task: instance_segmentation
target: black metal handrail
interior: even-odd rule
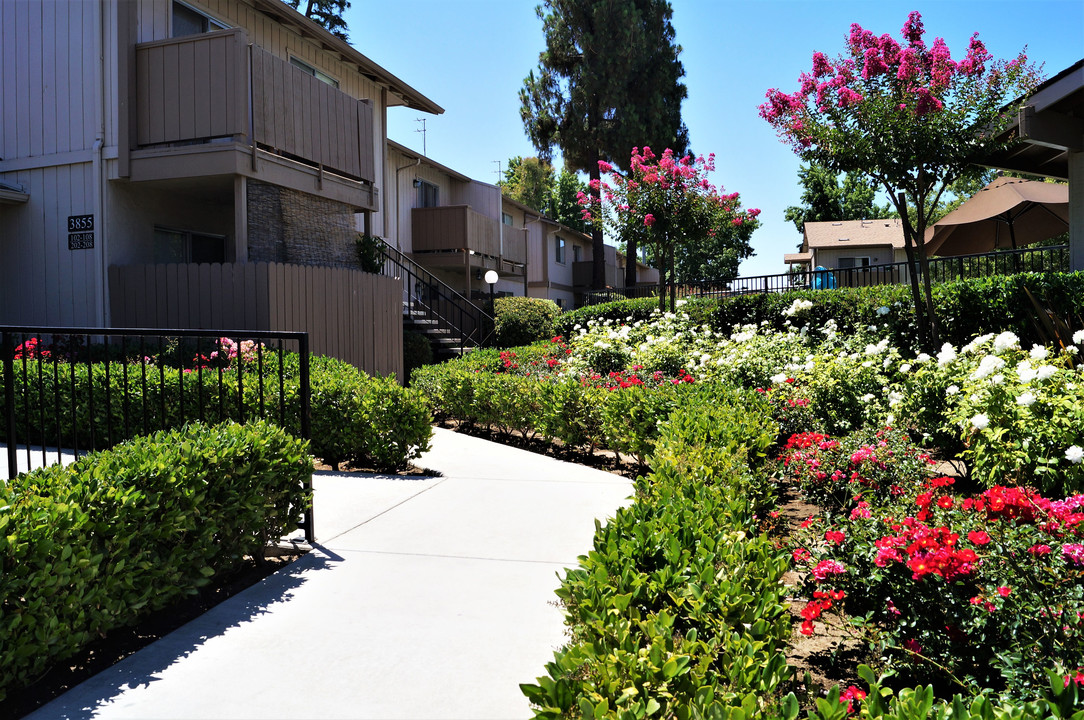
[[[737,295],[786,292],[791,290],[873,286],[906,282],[909,276],[906,261],[860,267],[816,270],[812,269],[769,275],[741,277],[722,283],[680,283],[675,287],[677,297],[719,297]],[[973,277],[1031,272],[1064,272],[1069,268],[1068,244],[956,256],[930,258],[928,263],[931,283],[947,282]],[[616,293],[627,298],[657,297],[658,289],[654,284],[609,291],[598,291],[584,295],[584,304],[589,305],[610,301]]]
[[[3,438],[7,446],[7,472],[10,479],[18,475],[18,457],[24,444],[28,470],[40,448],[41,465],[59,462],[64,451],[77,457],[93,450],[104,449],[135,436],[173,427],[188,421],[215,422],[264,418],[308,440],[311,436],[310,417],[311,396],[309,338],[305,332],[19,326],[0,326],[0,368],[3,374]],[[295,379],[292,358],[285,357],[288,350],[297,354],[297,408],[286,406]],[[309,542],[315,541],[312,504],[308,505],[302,524]],[[311,494],[311,475],[305,489]]]
[[[489,314],[400,251],[383,240],[381,249],[385,257],[383,274],[401,279],[403,283],[404,303],[405,311],[436,323],[439,328],[446,330],[458,340],[460,350],[483,346],[489,341],[494,329],[494,318]]]

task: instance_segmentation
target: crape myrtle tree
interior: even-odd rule
[[[714,170],[714,157],[677,157],[669,148],[659,157],[647,147],[633,149],[626,174],[604,160],[599,162],[600,180],[593,180],[599,193],[580,194],[584,218],[598,227],[608,222],[620,238],[634,236],[640,246],[646,248],[659,273],[659,310],[666,309],[666,284],[670,285],[670,308],[675,308],[676,283],[704,281],[723,283],[736,277],[740,260],[751,255],[750,236],[759,225],[759,209],[742,210],[739,193],[726,194],[708,181],[708,174]],[[626,259],[634,265],[635,256]]]
[[[688,91],[680,81],[684,74],[672,24],[672,8],[667,0],[546,0],[535,9],[543,22],[546,46],[536,71],[529,74],[520,93],[521,115],[528,136],[544,160],[550,160],[553,148],[559,146],[568,170],[587,172],[595,195],[600,177],[598,161],[623,162],[632,146],[647,145],[672,148],[680,154],[688,146],[687,130],[681,119],[680,106]],[[593,288],[605,288],[603,230],[599,226],[593,229]]]
[[[912,11],[902,29],[902,43],[885,34],[879,37],[853,23],[844,54],[832,59],[820,52],[814,52],[812,70],[799,76],[800,89],[790,94],[772,88],[759,112],[804,161],[819,163],[836,172],[862,172],[874,179],[887,194],[902,222],[920,345],[929,352],[937,345],[937,331],[923,238],[945,187],[1006,144],[996,139],[1018,108],[1007,105],[1012,99],[1025,96],[1039,82],[1038,70],[1022,52],[1012,60],[994,60],[976,34],[972,36],[964,58],[956,62],[942,37],[927,46],[920,14]],[[919,288],[919,276],[923,279],[924,297]]]

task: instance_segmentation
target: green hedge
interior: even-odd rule
[[[24,380],[22,361],[17,362],[15,372],[17,433],[20,441],[56,445],[58,426],[62,446],[90,448],[93,443],[100,449],[151,430],[176,427],[200,420],[200,406],[207,421],[242,420],[261,418],[282,425],[290,434],[299,435],[299,363],[297,354],[284,354],[281,370],[285,380],[285,417],[280,417],[278,389],[279,363],[277,355],[270,354],[264,359],[262,400],[257,364],[245,362],[239,398],[237,369],[188,371],[142,363],[99,362],[89,365],[28,361]],[[432,434],[427,406],[418,392],[400,387],[393,379],[369,376],[347,363],[330,357],[314,356],[310,365],[312,452],[333,467],[344,461],[381,470],[396,470],[426,450]]]
[[[940,324],[942,341],[961,346],[977,335],[1013,331],[1028,345],[1039,341],[1032,319],[1032,306],[1024,291],[1024,286],[1062,317],[1076,319],[1069,324],[1079,329],[1084,323],[1084,273],[1025,273],[1016,275],[984,277],[934,285],[933,294]],[[692,299],[678,308],[699,324],[709,324],[714,330],[728,332],[736,325],[767,323],[771,327],[781,330],[786,319],[782,312],[797,299],[807,299],[815,305],[808,311],[809,321],[815,326],[834,318],[842,334],[850,334],[854,329],[874,325],[884,328],[893,345],[902,348],[913,348],[916,335],[909,285],[884,285],[874,287],[792,291],[784,293],[749,294],[719,299]],[[582,308],[559,317],[554,327],[559,334],[572,333],[576,325],[585,326],[590,319],[623,321],[631,317],[633,321],[650,319],[656,300],[647,298],[608,303]]]
[[[500,297],[494,301],[495,325],[495,339],[497,344],[503,347],[522,345],[553,337],[554,333],[554,320],[560,314],[560,309],[552,300],[526,297]]]
[[[637,501],[595,532],[594,548],[565,578],[558,592],[565,606],[570,641],[546,667],[548,675],[522,687],[540,718],[752,717],[771,705],[788,673],[784,651],[791,627],[780,580],[790,560],[768,537],[749,532],[771,495],[750,469],[762,462],[777,432],[757,398],[745,393],[715,388],[710,403],[690,402],[681,406],[663,426],[652,461],[653,473],[637,482]]]
[[[190,426],[137,439],[82,458],[72,465],[37,469],[0,485],[0,701],[10,690],[33,682],[54,664],[78,652],[86,643],[190,594],[296,527],[310,499],[304,487],[313,469],[306,444],[263,421],[244,425]]]
[[[643,463],[652,450],[661,424],[678,404],[700,398],[702,402],[710,402],[712,387],[682,383],[658,388],[632,387],[614,391],[583,384],[577,379],[568,377],[541,378],[496,372],[489,367],[501,361],[474,352],[471,357],[415,370],[411,385],[425,397],[434,415],[443,419],[455,419],[469,426],[486,425],[500,436],[510,437],[514,430],[529,438],[537,436],[549,441],[558,440],[568,449],[589,451],[602,448],[626,454]],[[514,359],[526,363],[530,357],[544,357],[547,348],[535,346]]]

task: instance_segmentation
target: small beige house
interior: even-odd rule
[[[809,266],[805,269],[822,267],[830,270],[860,268],[876,265],[883,265],[906,261],[903,227],[897,218],[877,220],[863,220],[810,222],[804,223],[803,242],[800,252],[785,254],[784,261],[789,265]]]

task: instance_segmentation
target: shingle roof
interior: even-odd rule
[[[890,246],[894,248],[904,248],[904,237],[902,225],[898,219],[880,219],[876,220],[864,220],[813,222],[805,223],[803,251],[815,248],[824,248],[844,246]]]

